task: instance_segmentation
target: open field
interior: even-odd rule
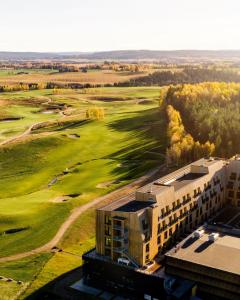
[[[60,73],[55,70],[35,70],[24,69],[20,70],[0,70],[0,85],[10,84],[16,84],[20,82],[25,83],[44,83],[48,82],[63,83],[79,83],[102,84],[112,84],[118,82],[126,81],[130,79],[143,76],[149,74],[146,72],[139,72],[135,73],[129,72],[120,72],[96,70],[85,73],[79,72],[72,72]],[[29,74],[22,74],[18,72],[24,72]]]
[[[6,144],[0,148],[0,168],[1,172],[0,185],[1,190],[0,201],[0,257],[30,250],[48,242],[53,236],[74,207],[80,206],[127,183],[162,162],[164,157],[160,154],[165,153],[165,120],[158,106],[159,88],[106,88],[102,89],[91,89],[83,91],[67,90],[60,90],[57,94],[51,90],[8,93],[1,94],[2,106],[4,111],[11,116],[24,116],[24,118],[1,124],[14,125],[18,130],[10,136],[18,135],[35,122],[50,121],[55,124],[32,132],[15,143]],[[106,114],[104,120],[85,121],[85,112],[88,107],[103,106]],[[81,217],[79,223],[89,227],[87,235],[81,238],[82,241],[90,241],[91,246],[94,242],[93,227],[93,216],[89,217]],[[73,242],[67,242],[69,250],[79,249],[78,226],[65,236]],[[52,103],[65,104],[64,109],[57,109],[51,114],[40,113],[49,97]],[[16,272],[17,267],[13,264],[8,270],[8,276],[19,278]],[[2,263],[0,267],[0,273],[6,274],[6,264]],[[25,268],[21,268],[20,277],[24,279]],[[78,253],[82,253],[86,248],[84,243]],[[38,262],[35,266],[38,270],[42,263]],[[58,272],[62,272],[66,266],[62,265]],[[7,135],[3,135],[1,139],[8,139]],[[79,259],[72,264],[80,263]],[[28,276],[24,282],[29,282]]]

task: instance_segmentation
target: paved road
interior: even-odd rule
[[[49,242],[44,245],[33,250],[21,253],[6,257],[0,257],[0,263],[12,261],[21,259],[36,254],[49,251],[55,246],[59,243],[65,233],[72,224],[77,220],[79,216],[87,210],[94,207],[100,203],[105,201],[109,202],[122,199],[128,198],[134,195],[136,189],[147,182],[154,180],[159,173],[164,170],[165,166],[164,164],[159,167],[149,172],[135,181],[123,187],[104,196],[97,198],[90,202],[74,209],[69,216],[61,226],[54,237]]]

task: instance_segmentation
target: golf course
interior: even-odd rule
[[[30,293],[47,281],[81,264],[81,254],[94,244],[94,209],[87,209],[67,228],[58,244],[65,252],[55,254],[46,252],[30,255],[18,260],[7,261],[8,257],[31,251],[46,244],[53,239],[61,226],[76,208],[80,208],[96,199],[128,184],[163,163],[166,146],[166,123],[164,113],[159,106],[160,88],[149,87],[129,88],[93,88],[77,90],[69,89],[54,89],[0,93],[0,168],[1,172],[0,183],[0,275],[24,282],[20,285],[13,282],[0,282],[2,292],[6,288],[8,293],[25,290]],[[91,115],[92,111],[102,111],[101,116]],[[50,264],[51,266],[51,275],[45,275]],[[77,258],[66,254],[66,250],[78,256]],[[58,274],[54,274],[54,265]],[[6,293],[1,297],[8,297]]]

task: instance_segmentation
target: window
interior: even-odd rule
[[[176,223],[177,219],[177,214],[175,212],[174,216],[174,220]]]
[[[106,246],[110,247],[111,245],[111,238],[107,237],[105,239],[105,246]]]
[[[162,224],[163,230],[166,226],[166,222],[164,221],[163,220]]]
[[[234,196],[234,191],[229,191],[228,193],[228,197],[231,198],[235,197]]]
[[[111,234],[110,227],[109,226],[105,226],[105,235],[109,235],[108,236]]]
[[[163,209],[165,208],[161,209],[161,213],[164,218],[165,213],[165,209]]]
[[[240,192],[237,192],[237,199],[240,199]]]
[[[168,237],[168,232],[166,230],[164,233],[164,239],[167,239]]]
[[[230,181],[229,181],[227,185],[228,190],[229,189],[233,189],[234,186],[234,182]]]
[[[238,175],[234,172],[232,172],[230,176],[231,181],[232,180],[236,180],[237,176]]]
[[[148,223],[147,225],[146,220],[142,220],[142,224],[143,230],[149,229],[148,228]]]
[[[162,225],[158,224],[158,235],[161,231],[161,226]]]
[[[157,241],[158,246],[160,243],[161,245],[161,236],[158,236]]]
[[[146,244],[146,251],[148,254],[149,251],[149,247],[150,249],[149,244],[150,243]]]
[[[144,260],[148,261],[149,259],[149,255],[146,255],[146,259]]]
[[[176,206],[175,202],[172,203],[173,210],[175,210]]]
[[[105,256],[111,256],[111,250],[109,248],[105,248]]]
[[[111,225],[111,217],[107,215],[105,215],[105,224],[110,225]]]
[[[169,231],[169,236],[172,236],[172,228],[170,228]]]
[[[189,218],[189,222],[192,222],[192,214],[190,214]]]

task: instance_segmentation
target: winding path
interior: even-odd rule
[[[42,246],[32,250],[25,252],[5,257],[0,257],[0,263],[13,261],[21,259],[36,254],[49,251],[59,243],[65,233],[69,228],[77,219],[82,213],[104,201],[110,202],[116,200],[128,198],[134,195],[136,189],[147,182],[155,179],[158,173],[164,170],[166,164],[164,164],[159,167],[155,169],[150,171],[145,175],[141,177],[133,182],[123,187],[104,196],[99,197],[88,203],[79,207],[75,208],[61,226],[54,237],[49,242]]]

